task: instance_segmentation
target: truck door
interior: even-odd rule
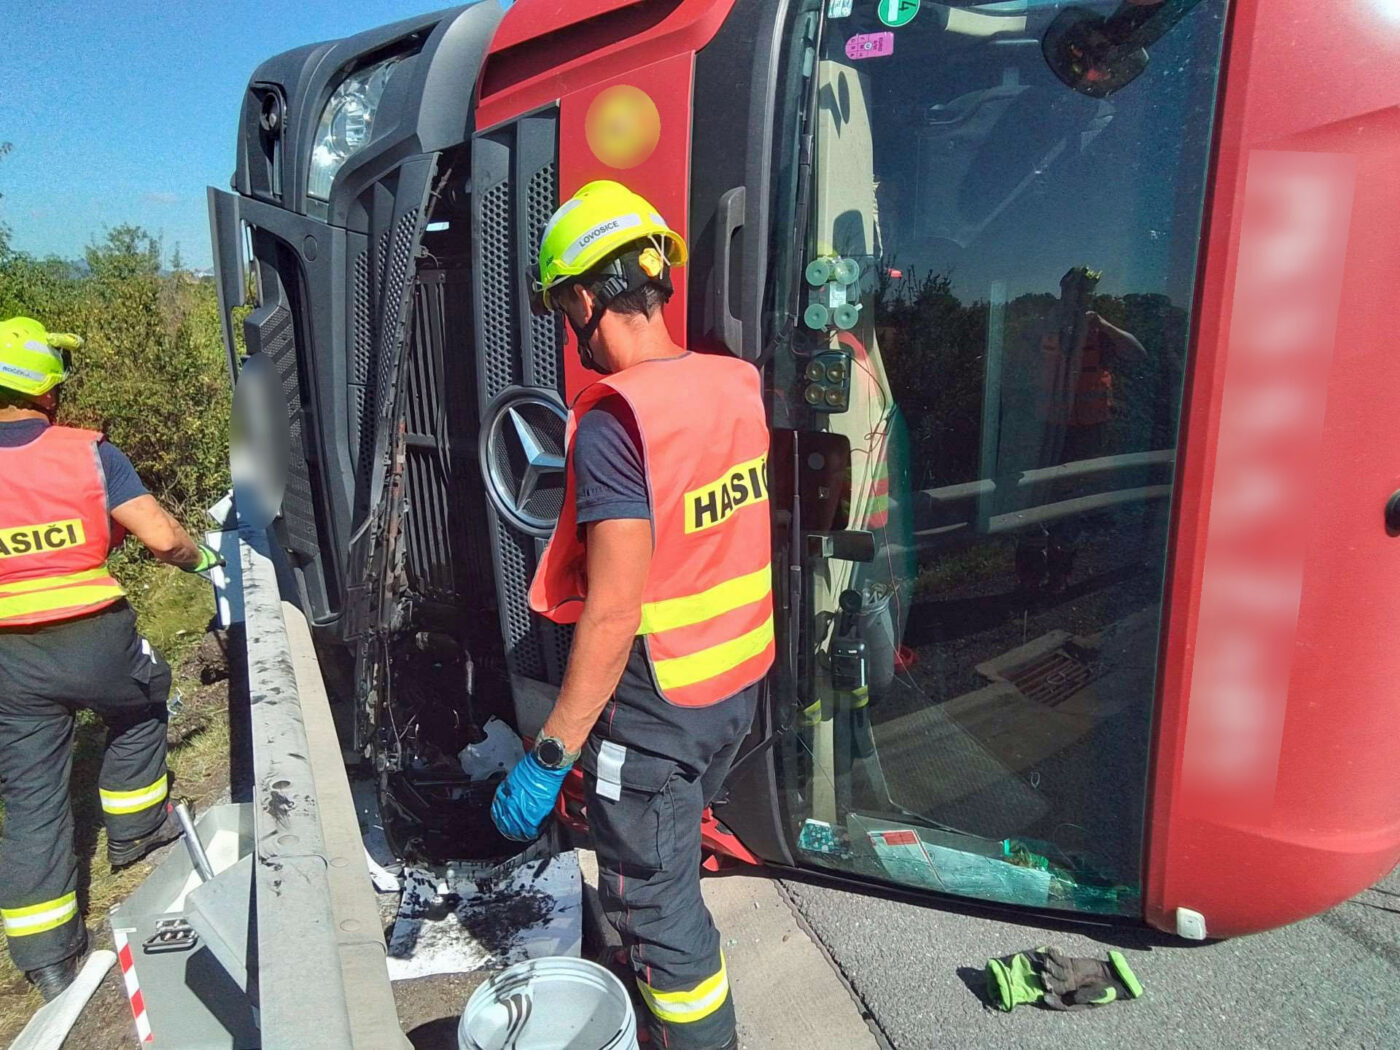
[[[1119,3],[1049,3],[797,5],[788,25],[788,62],[809,68],[807,126],[790,126],[792,165],[775,162],[774,215],[788,208],[797,243],[774,239],[771,309],[776,491],[785,491],[791,618],[777,705],[786,730],[772,749],[779,818],[792,863],[860,881],[1031,906],[1110,915],[1141,916],[1143,825],[1177,440],[1226,13],[1224,0],[1187,4],[1109,91],[1070,82],[1046,60],[1067,21],[1113,17]]]

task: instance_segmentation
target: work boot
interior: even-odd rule
[[[112,871],[119,871],[136,863],[160,847],[176,840],[182,836],[183,830],[171,812],[167,810],[163,822],[153,831],[143,836],[125,840],[109,840],[107,850],[109,864]]]
[[[654,1035],[644,1026],[639,1026],[637,1034],[639,1046],[660,1048],[663,1044],[660,1038]],[[732,1035],[721,1045],[712,1048],[712,1050],[738,1050],[739,1045],[737,1031]]]
[[[87,936],[84,928],[82,945],[77,952],[58,962],[25,972],[25,976],[39,991],[45,1002],[51,1002],[65,991],[75,980],[81,962],[87,950]]]

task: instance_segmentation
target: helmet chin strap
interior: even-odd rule
[[[591,347],[591,340],[596,333],[607,306],[600,301],[595,301],[593,312],[585,325],[579,326],[569,314],[565,314],[576,338],[578,355],[582,364],[586,369],[602,375],[610,374],[610,370],[605,368],[597,362]]]
[[[664,272],[655,275],[649,274],[640,268],[638,261],[639,252],[633,251],[613,259],[601,275],[590,287],[594,302],[592,313],[585,324],[580,326],[565,312],[568,321],[576,337],[580,361],[586,369],[605,375],[611,371],[599,364],[592,351],[591,342],[611,302],[620,295],[642,288],[649,284],[657,286],[669,296],[672,290],[670,275]]]

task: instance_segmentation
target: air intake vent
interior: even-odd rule
[[[530,313],[531,374],[525,378],[530,385],[563,390],[562,352],[563,348],[563,333],[561,320],[557,314],[538,315]],[[533,257],[542,239],[544,229],[558,204],[558,188],[557,165],[552,161],[531,174],[528,185],[526,222],[528,254]]]
[[[473,240],[478,257],[473,282],[482,422],[479,456],[481,471],[490,499],[500,617],[509,669],[513,674],[556,683],[561,679],[570,633],[531,614],[527,594],[543,544],[557,521],[563,502],[564,434],[562,328],[556,317],[535,317],[529,310],[529,267],[544,228],[558,201],[557,116],[553,113],[526,118],[473,139]]]

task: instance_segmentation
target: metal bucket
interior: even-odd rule
[[[568,957],[550,957],[517,963],[483,983],[469,998],[458,1029],[458,1050],[638,1050],[635,1016],[627,990],[610,971],[589,961]]]

